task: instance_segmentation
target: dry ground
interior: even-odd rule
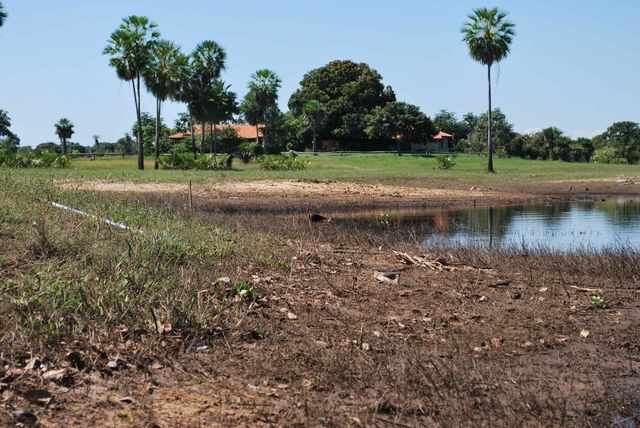
[[[636,421],[640,412],[640,258],[637,253],[567,255],[451,249],[422,250],[408,242],[390,244],[366,233],[290,220],[277,214],[279,206],[295,209],[426,203],[430,205],[508,202],[621,194],[638,195],[638,185],[612,182],[546,183],[535,186],[513,183],[498,189],[433,189],[408,181],[400,186],[290,181],[235,183],[196,186],[196,214],[186,211],[185,185],[104,182],[68,182],[64,185],[114,193],[134,189],[142,193],[127,196],[141,204],[170,210],[198,222],[222,223],[246,233],[264,228],[284,239],[273,263],[237,263],[237,275],[254,285],[257,297],[235,321],[206,342],[182,343],[167,330],[156,340],[157,352],[145,348],[143,359],[135,341],[125,337],[106,351],[80,342],[70,346],[77,351],[58,367],[30,367],[28,354],[20,366],[8,363],[0,369],[1,423],[15,424],[18,408],[33,413],[42,426],[186,427],[197,426],[604,426],[616,421]],[[376,270],[399,272],[398,285],[384,284],[373,278]],[[264,211],[270,205],[272,213],[252,221],[252,215],[237,215],[242,206],[248,212]],[[63,378],[44,379],[41,373],[62,367],[66,370]],[[590,302],[595,292],[603,295],[606,307],[598,310]],[[49,393],[40,401],[28,395],[35,389]],[[418,264],[407,262],[406,252]]]

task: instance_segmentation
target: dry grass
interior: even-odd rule
[[[12,423],[11,410],[26,408],[50,425],[99,424],[112,420],[114,426],[308,425],[349,426],[512,426],[529,425],[602,426],[626,418],[637,418],[640,322],[639,252],[625,250],[572,254],[516,249],[497,251],[468,248],[419,249],[415,244],[419,231],[402,236],[386,234],[386,228],[358,230],[349,224],[311,224],[292,210],[261,213],[201,204],[192,214],[184,198],[169,198],[164,195],[134,195],[127,198],[57,189],[37,181],[16,180],[7,175],[0,176],[0,389],[5,399],[0,422]],[[146,234],[128,233],[47,205],[42,199],[55,200],[142,229]],[[403,264],[393,250],[440,260],[444,270]],[[384,268],[400,271],[400,287],[380,284],[372,278],[372,270]],[[23,394],[36,388],[49,390],[54,401],[42,406],[27,402]],[[604,310],[591,306],[589,289],[599,289],[605,300]],[[255,292],[255,299],[239,296],[233,289],[239,282]],[[63,368],[65,376],[45,380],[45,372]]]

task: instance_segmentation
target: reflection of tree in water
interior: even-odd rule
[[[627,200],[623,201],[617,201],[593,202],[593,207],[607,215],[607,216],[613,224],[624,226],[634,225],[640,223],[640,201],[636,200],[631,201]]]

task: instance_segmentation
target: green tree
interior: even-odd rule
[[[179,112],[174,122],[174,130],[177,132],[181,132],[183,133],[191,129],[191,115],[187,112]]]
[[[386,104],[387,105],[375,107],[370,115],[367,116],[368,127],[366,129],[367,135],[371,138],[379,138],[396,141],[397,153],[400,156],[402,152],[402,146],[406,146],[410,143],[422,143],[428,140],[430,136],[434,134],[435,128],[432,122],[417,106],[402,102],[390,102]]]
[[[3,5],[0,1],[0,27],[2,27],[8,16],[6,12],[5,13]]]
[[[168,99],[178,100],[180,93],[188,72],[188,57],[183,54],[178,46],[172,42],[167,40],[161,40],[153,46],[149,65],[145,70],[143,75],[145,84],[148,90],[156,97],[155,157],[154,169],[159,169],[160,143],[160,128],[162,104]]]
[[[490,123],[492,128],[491,137],[492,135],[492,149],[506,152],[511,141],[515,136],[513,129],[513,125],[509,123],[504,113],[498,107],[491,112],[491,123],[489,121],[487,113],[480,115],[476,124],[472,132],[472,143],[489,149],[489,144],[487,139],[489,134],[487,129]]]
[[[312,143],[313,151],[316,156],[318,151],[317,144],[317,136],[318,130],[325,119],[326,113],[324,107],[320,101],[313,99],[307,102],[303,108],[303,113],[304,123],[311,129],[312,135]]]
[[[263,119],[261,114],[260,107],[256,99],[256,94],[249,90],[245,96],[242,101],[240,105],[240,110],[246,122],[256,127],[256,144],[259,144],[259,127],[262,123]]]
[[[193,72],[190,80],[189,89],[190,104],[193,116],[200,122],[202,131],[201,134],[201,152],[205,151],[205,136],[206,124],[209,119],[213,109],[211,104],[217,102],[216,97],[220,94],[215,92],[216,88],[211,87],[219,77],[226,66],[226,51],[217,43],[211,40],[207,40],[200,43],[196,48],[191,55],[191,65]]]
[[[339,140],[344,144],[351,140],[359,140],[367,137],[364,129],[368,127],[366,117],[376,106],[383,106],[389,102],[395,101],[395,95],[390,87],[384,87],[381,75],[366,64],[345,60],[335,60],[322,67],[312,70],[305,75],[300,83],[300,88],[294,92],[289,101],[289,108],[295,117],[299,118],[303,117],[304,107],[309,100],[318,100],[324,107],[326,114],[326,119],[319,128],[318,135],[323,138],[329,138]]]
[[[472,13],[462,28],[463,38],[468,47],[470,55],[473,59],[487,66],[488,90],[488,127],[488,161],[487,168],[488,172],[494,172],[493,159],[492,118],[491,93],[491,66],[507,57],[510,51],[510,45],[515,34],[514,29],[515,25],[506,20],[507,14],[497,8],[478,8]]]
[[[640,159],[640,127],[639,123],[628,121],[614,123],[602,134],[594,138],[594,144],[596,149],[601,149],[605,147],[610,147],[616,150],[617,156],[625,159],[629,163],[637,163]]]
[[[226,122],[232,120],[234,114],[238,112],[237,96],[234,92],[230,91],[230,85],[219,79],[215,79],[207,90],[205,98],[203,102],[204,112],[205,117],[209,121],[211,129],[212,147],[212,152],[217,155],[217,140],[216,135],[218,123]]]
[[[278,91],[281,85],[281,79],[274,71],[267,69],[261,69],[252,74],[248,87],[249,98],[255,111],[256,116],[260,118],[265,126],[263,144],[266,147],[269,143],[270,134],[273,132],[273,128],[269,126],[267,115],[271,112],[273,116],[273,109],[276,105],[278,97]]]
[[[146,17],[136,16],[125,17],[117,30],[112,33],[103,52],[110,57],[109,63],[115,70],[120,79],[132,82],[132,86],[138,126],[136,131],[138,150],[138,169],[144,169],[144,148],[142,138],[141,103],[141,82],[142,76],[151,61],[153,50],[161,34],[156,30],[157,26]]]
[[[141,127],[141,138],[143,146],[143,153],[148,156],[154,154],[155,150],[156,120],[154,116],[146,112],[141,112],[140,124],[136,121],[132,126],[131,131],[132,133],[137,132],[138,128]],[[170,150],[170,146],[167,140],[164,136],[168,135],[169,130],[165,125],[161,117],[160,126],[160,135],[162,136],[160,140],[160,150],[165,152]]]
[[[59,138],[61,142],[62,148],[62,153],[66,155],[67,153],[67,140],[71,138],[74,133],[74,125],[69,119],[65,118],[61,118],[55,125],[55,133]]]
[[[6,137],[2,140],[4,145],[8,146],[15,146],[19,145],[20,140],[17,135],[13,133],[10,129],[11,125],[11,120],[6,111],[0,109],[0,137]]]

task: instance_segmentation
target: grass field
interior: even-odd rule
[[[233,171],[171,171],[167,170],[153,171],[153,159],[147,159],[144,171],[137,171],[135,158],[106,158],[93,161],[88,159],[77,159],[73,161],[71,168],[64,170],[44,170],[23,172],[29,176],[37,176],[45,178],[94,179],[113,179],[167,181],[181,181],[189,179],[196,181],[219,180],[293,179],[325,179],[351,181],[365,181],[421,179],[484,183],[496,183],[516,180],[540,182],[562,180],[612,179],[622,175],[626,177],[640,177],[640,165],[611,165],[588,163],[570,163],[558,161],[534,161],[517,158],[496,159],[497,174],[485,174],[485,157],[460,154],[456,159],[456,165],[448,170],[437,170],[435,158],[413,155],[406,155],[399,157],[393,154],[321,154],[317,156],[302,153],[301,157],[309,162],[308,168],[301,171],[262,171],[256,163],[244,164],[236,160]]]
[[[415,242],[337,222],[310,223],[307,216],[260,211],[262,206],[287,205],[281,197],[259,201],[244,197],[236,210],[225,211],[220,199],[201,200],[190,210],[183,194],[159,191],[152,193],[105,193],[53,185],[50,179],[112,179],[165,181],[280,178],[402,182],[415,179],[429,182],[494,183],[498,189],[517,179],[544,188],[553,180],[610,179],[640,176],[639,167],[498,159],[498,175],[483,173],[484,158],[460,155],[453,170],[437,171],[434,158],[377,155],[304,155],[312,164],[300,172],[262,172],[257,165],[239,165],[236,172],[167,171],[135,170],[135,159],[78,160],[67,170],[0,170],[0,387],[3,403],[0,426],[36,419],[44,426],[275,426],[604,426],[614,420],[637,420],[640,325],[640,252],[632,250],[568,254],[453,248],[422,248]],[[95,219],[52,207],[51,200],[123,223],[140,232],[123,231]],[[401,272],[400,284],[381,284],[372,273],[381,269]],[[427,265],[407,264],[397,252],[425,258]],[[591,293],[603,294],[604,306],[594,307]]]

